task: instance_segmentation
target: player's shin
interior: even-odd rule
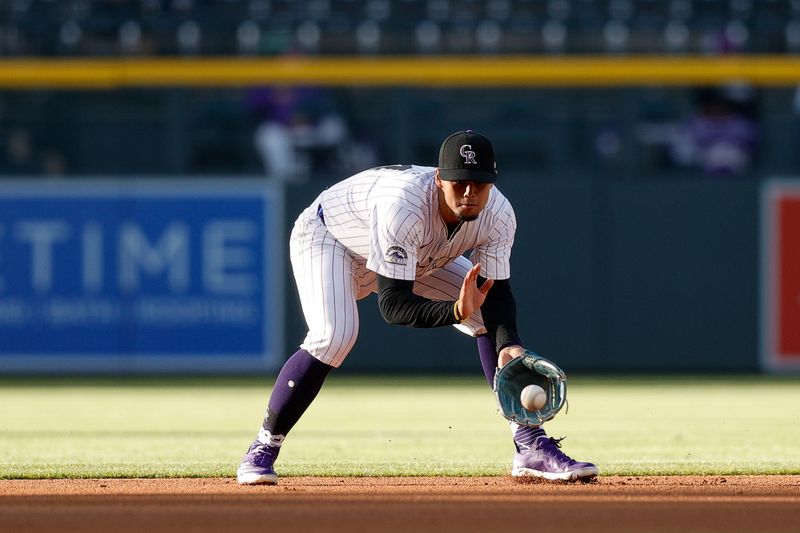
[[[278,375],[270,398],[267,410],[258,439],[267,444],[280,446],[285,436],[297,422],[318,394],[328,374],[333,367],[323,363],[312,356],[306,351],[301,349],[291,356],[284,365]]]
[[[487,333],[477,336],[476,340],[480,359],[483,370],[490,387],[493,385],[494,378],[497,366],[497,361],[498,357],[494,342]]]
[[[326,377],[332,367],[320,362],[304,350],[299,350],[285,363],[278,376],[270,399],[266,416],[256,439],[251,445],[237,469],[237,479],[240,484],[251,485],[260,484],[275,485],[278,481],[278,476],[274,468],[274,464],[277,458],[286,434],[296,423],[319,392]]]

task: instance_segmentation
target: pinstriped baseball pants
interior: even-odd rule
[[[303,212],[294,224],[290,240],[290,258],[303,312],[309,331],[300,347],[322,362],[338,368],[351,350],[358,336],[359,324],[357,301],[377,291],[377,277],[375,273],[367,269],[363,259],[354,255],[331,235],[317,215],[316,206],[312,205]],[[413,289],[416,294],[432,300],[458,300],[462,280],[472,266],[471,262],[462,256],[444,267],[427,273],[416,280]],[[466,334],[473,336],[486,332],[479,310],[455,327]]]

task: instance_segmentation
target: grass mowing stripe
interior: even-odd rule
[[[0,478],[233,476],[238,461],[257,430],[272,383],[272,378],[160,379],[113,378],[0,380]],[[578,459],[595,461],[606,475],[642,475],[800,473],[800,414],[800,378],[757,376],[701,376],[604,378],[579,376],[570,378],[570,409],[546,425],[551,436],[567,436],[563,450]],[[332,375],[317,400],[290,435],[277,465],[280,475],[502,475],[508,471],[513,450],[508,427],[497,412],[492,394],[481,379],[457,377],[340,377]]]

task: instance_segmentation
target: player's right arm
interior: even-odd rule
[[[403,325],[411,327],[428,328],[447,326],[458,323],[455,314],[453,301],[433,301],[413,293],[413,287],[414,281],[396,279],[378,275],[378,305],[383,318],[388,324]]]
[[[482,303],[491,283],[478,290],[477,279],[480,268],[477,264],[467,275],[462,285],[460,298],[456,301],[439,301],[429,300],[413,293],[413,286],[416,275],[418,248],[423,238],[425,226],[424,215],[415,204],[390,199],[392,201],[376,202],[370,215],[371,234],[367,268],[375,272],[378,278],[378,301],[382,316],[387,323],[417,327],[428,328],[457,324],[474,312]]]
[[[481,287],[476,286],[481,265],[475,265],[466,275],[462,284],[459,299],[455,301],[436,301],[427,299],[413,293],[414,281],[394,279],[378,274],[378,302],[382,316],[387,323],[424,328],[447,326],[459,323],[482,305],[493,283],[492,279],[485,281]]]

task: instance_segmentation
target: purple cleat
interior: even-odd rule
[[[592,463],[575,461],[560,450],[560,439],[556,439],[545,436],[535,438],[530,448],[516,453],[512,464],[512,476],[520,478],[531,477],[536,477],[554,481],[587,481],[599,475],[599,469]]]
[[[273,465],[278,455],[280,448],[261,443],[259,440],[255,440],[243,458],[237,470],[237,480],[239,484],[250,485],[260,484],[271,485],[277,484],[278,480],[278,476],[273,467]]]

